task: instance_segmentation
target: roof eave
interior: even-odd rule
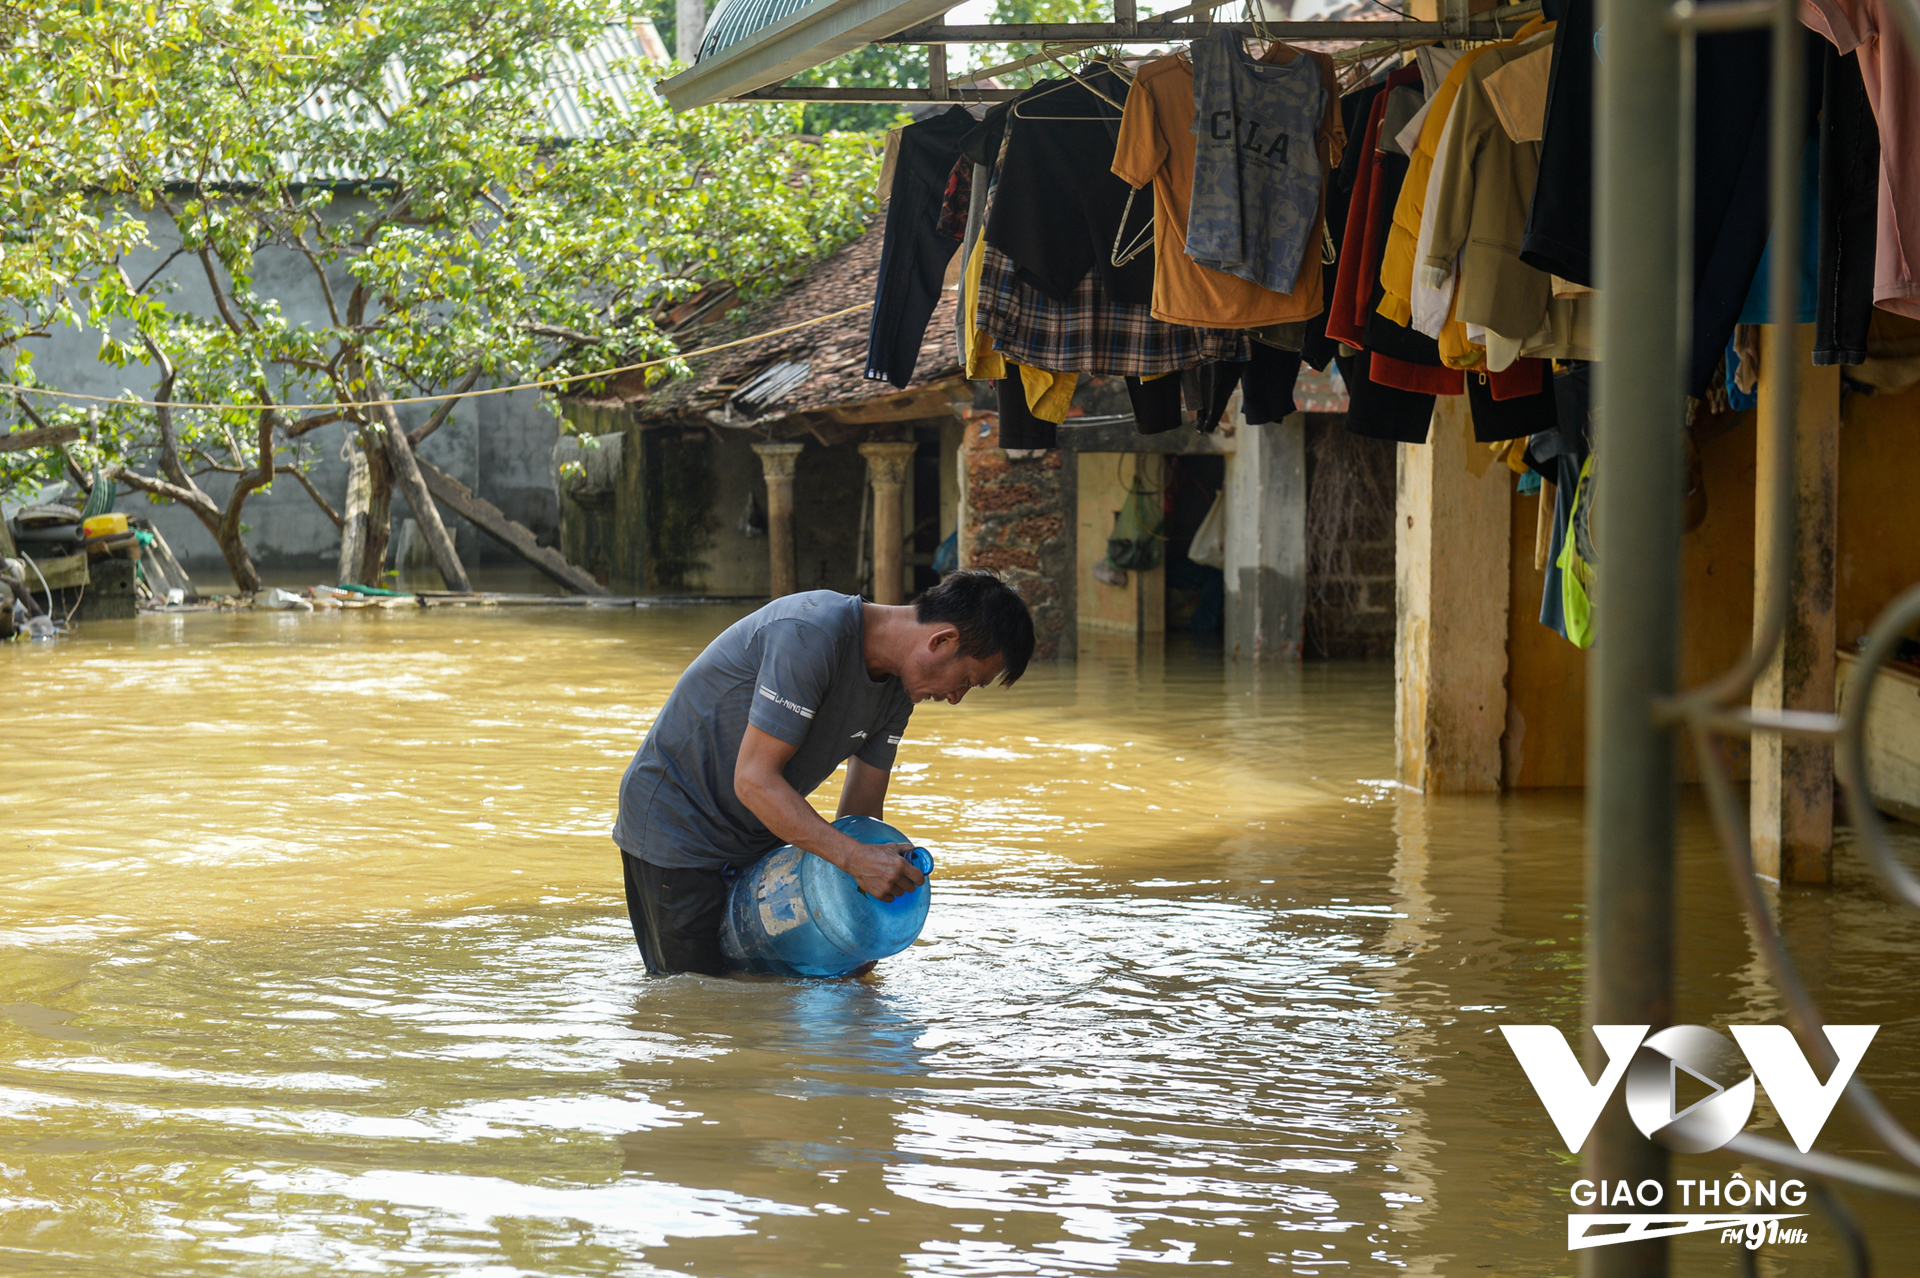
[[[658,87],[676,113],[723,101],[785,80],[884,37],[937,16],[952,7],[953,0],[820,0],[727,46],[691,68],[659,83]]]

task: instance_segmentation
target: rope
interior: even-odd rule
[[[861,303],[768,331],[675,355],[592,372],[489,388],[460,394],[447,393],[364,401],[289,404],[281,407],[302,410],[343,410],[430,403],[562,386],[660,366],[678,359],[690,359],[762,341],[867,309],[873,304]],[[273,405],[210,403],[99,396],[0,382],[0,391],[31,394],[77,402],[190,410],[259,412]]]

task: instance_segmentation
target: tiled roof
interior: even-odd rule
[[[740,426],[865,402],[899,393],[888,383],[865,378],[869,313],[865,306],[845,316],[689,362],[694,374],[652,388],[633,408],[640,420],[707,420],[710,411]],[[689,348],[710,346],[872,301],[885,230],[876,225],[812,268],[805,277],[771,297],[743,305],[682,343]],[[959,365],[955,327],[956,291],[948,289],[932,316],[910,388],[956,375]]]

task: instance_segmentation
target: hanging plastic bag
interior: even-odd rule
[[[1591,597],[1596,575],[1596,558],[1591,533],[1591,511],[1595,493],[1595,461],[1590,455],[1582,466],[1569,517],[1569,523],[1557,565],[1562,571],[1563,612],[1567,638],[1579,648],[1589,648],[1594,640]]]
[[[1223,570],[1225,562],[1224,534],[1225,526],[1224,494],[1223,490],[1216,493],[1209,510],[1194,534],[1188,553],[1189,560],[1196,564]]]
[[[1136,478],[1130,486],[1129,494],[1117,515],[1113,530],[1108,540],[1106,560],[1112,567],[1138,571],[1149,571],[1160,567],[1162,560],[1163,520],[1157,499],[1158,492],[1143,489]]]

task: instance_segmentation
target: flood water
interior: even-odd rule
[[[507,610],[198,615],[94,625],[76,640],[0,651],[0,1273],[26,1275],[1088,1275],[1213,1271],[1286,1274],[1568,1275],[1567,1188],[1578,1173],[1496,1030],[1501,1023],[1581,1023],[1581,804],[1575,792],[1428,798],[1392,785],[1392,677],[1384,664],[1239,669],[1181,644],[1143,658],[1128,644],[914,716],[887,814],[938,857],[933,911],[922,942],[855,984],[644,977],[627,924],[610,826],[618,777],[680,670],[739,609]],[[1787,891],[1781,908],[1831,1020],[1884,1026],[1860,1071],[1910,1124],[1920,1120],[1920,922],[1890,905],[1844,851],[1838,887]],[[1780,1020],[1692,799],[1686,807],[1679,1021]],[[1916,1272],[1920,1232],[1909,1203],[1850,1191],[1885,1273]],[[1838,1274],[1834,1226],[1812,1214],[1807,1244],[1762,1251],[1762,1274]],[[1739,1272],[1716,1233],[1676,1241],[1675,1274]],[[1712,1155],[1680,1160],[1680,1176],[1775,1175]],[[1842,1108],[1819,1148],[1862,1153],[1870,1144]],[[1782,1138],[1763,1099],[1752,1129]]]

